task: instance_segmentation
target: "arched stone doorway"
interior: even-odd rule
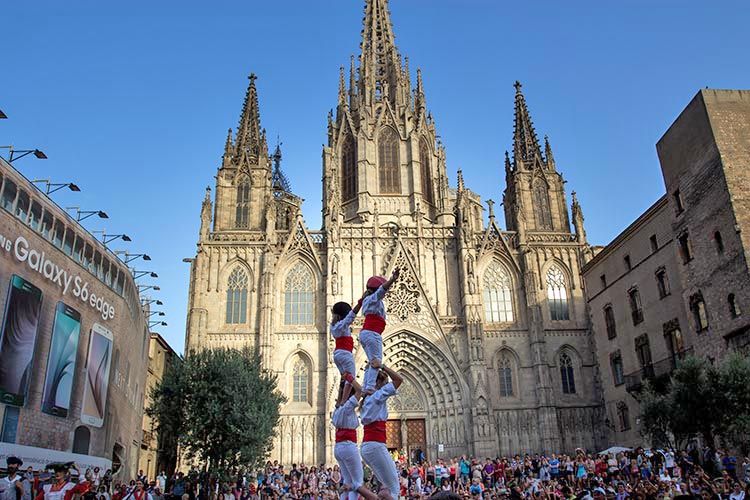
[[[469,390],[447,344],[441,347],[434,344],[425,337],[412,331],[399,330],[384,337],[384,362],[404,374],[405,381],[398,397],[391,401],[390,420],[400,422],[390,424],[392,432],[396,431],[406,451],[413,451],[418,447],[424,446],[423,451],[428,459],[456,456],[473,452]]]
[[[427,409],[424,396],[417,384],[410,376],[405,374],[405,379],[399,390],[397,395],[389,399],[388,403],[389,413],[389,419],[387,423],[388,431],[388,441],[387,446],[391,449],[397,449],[405,454],[412,461],[416,462],[425,458],[428,452],[427,439]]]

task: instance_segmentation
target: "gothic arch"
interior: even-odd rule
[[[584,394],[583,386],[584,387],[582,376],[583,359],[578,351],[572,346],[568,344],[564,344],[556,350],[553,360],[553,380],[555,380],[555,393],[568,397]],[[573,379],[575,388],[572,392],[564,393],[563,388],[563,375],[561,370],[564,368],[562,361],[565,356],[570,360],[573,375]]]
[[[237,255],[229,260],[221,267],[219,272],[220,280],[220,287],[225,287],[229,276],[236,267],[241,267],[246,273],[248,277],[248,284],[249,286],[248,291],[255,291],[255,279],[253,271],[248,262]]]
[[[312,357],[300,347],[288,355],[284,363],[284,372],[291,375],[288,379],[286,391],[288,404],[313,404],[313,397],[314,393],[313,380],[315,371]],[[298,390],[302,391],[304,396],[300,398],[296,398]],[[300,387],[298,387],[298,375],[302,378]]]
[[[401,138],[398,132],[394,127],[388,126],[384,126],[379,131],[377,135],[377,168],[379,183],[379,194],[392,194],[397,195],[402,194],[401,177],[401,154],[400,150],[401,142]]]
[[[513,274],[501,259],[492,258],[486,260],[480,275],[480,288],[482,297],[483,313],[484,321],[490,323],[514,323],[518,321],[518,301],[516,282]]]
[[[497,384],[491,384],[490,387],[499,387],[499,392],[494,392],[502,398],[519,398],[521,389],[519,384],[521,365],[520,358],[514,349],[508,346],[502,346],[495,351],[490,361],[489,368],[496,371],[496,380]],[[509,370],[510,381],[510,390],[503,386],[508,375],[503,373],[503,370]]]
[[[320,312],[324,309],[321,301],[325,299],[325,293],[324,284],[317,266],[311,264],[310,259],[304,254],[299,254],[283,263],[278,269],[276,277],[276,293],[277,313],[279,321],[279,325],[296,327],[316,325],[319,323]],[[287,280],[291,278],[291,273],[300,272],[303,271],[309,273],[310,283],[309,291],[313,294],[311,300],[313,306],[312,315],[312,320],[307,323],[286,322],[285,319],[287,299]]]

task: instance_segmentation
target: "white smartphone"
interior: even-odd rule
[[[87,361],[82,410],[81,415],[81,422],[94,427],[103,427],[107,398],[113,347],[113,333],[99,323],[94,323],[91,330]]]

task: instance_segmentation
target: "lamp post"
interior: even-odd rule
[[[155,291],[159,291],[161,287],[154,285],[137,285],[139,294],[140,294],[145,291],[150,289]]]
[[[80,210],[80,207],[74,206],[70,207],[66,207],[66,210],[76,210],[76,221],[80,222],[89,218],[95,215],[103,219],[108,219],[109,217],[104,211],[98,210]]]
[[[38,159],[46,159],[48,158],[45,153],[38,149],[19,150],[15,149],[12,145],[6,146],[0,146],[0,149],[9,149],[9,157],[8,162],[11,163],[15,160],[19,159],[28,155],[32,154]]]
[[[163,302],[159,300],[155,299],[146,298],[142,298],[141,301],[142,307],[148,306],[154,303],[158,306],[162,306]]]
[[[102,233],[102,242],[105,246],[114,240],[121,239],[126,242],[130,242],[133,240],[129,236],[125,234],[121,234],[111,235],[106,233],[106,230],[95,230],[91,233]],[[148,258],[143,260],[149,260]]]
[[[149,328],[151,328],[154,326],[167,326],[167,323],[163,321],[149,321]]]
[[[157,315],[160,317],[166,316],[165,315],[165,313],[161,311],[153,311],[148,314],[148,316],[149,318],[155,315]]]
[[[141,257],[144,261],[150,261],[151,257],[147,254],[143,253],[139,254],[131,254],[126,251],[122,250],[117,250],[113,252],[117,255],[123,255],[123,261],[127,264]],[[123,241],[130,241],[129,237],[128,239]],[[125,236],[124,234],[120,236]]]
[[[131,271],[133,275],[135,280],[136,280],[147,275],[152,278],[158,278],[158,277],[157,273],[150,271],[143,271],[132,269],[131,270]]]
[[[39,179],[31,181],[34,183],[44,183],[46,187],[45,188],[45,194],[49,195],[66,187],[70,189],[70,191],[77,192],[81,191],[77,185],[73,183],[53,183],[48,179]]]

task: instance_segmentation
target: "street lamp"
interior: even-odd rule
[[[154,303],[159,306],[163,306],[163,302],[159,300],[155,299],[150,299],[142,298],[141,301],[142,307],[148,306]]]
[[[163,321],[149,321],[149,328],[151,328],[154,326],[167,326],[167,323]]]
[[[66,207],[66,210],[76,210],[76,221],[80,222],[86,219],[95,215],[103,219],[108,219],[109,217],[104,211],[98,210],[86,210],[84,211],[80,210],[80,207],[74,206],[72,207]]]
[[[136,259],[141,258],[145,261],[150,261],[151,257],[145,253],[139,254],[131,254],[126,251],[122,250],[117,250],[113,252],[117,255],[123,255],[124,257],[123,259],[126,264],[131,262]],[[123,238],[124,241],[131,241],[130,238]],[[121,236],[127,236],[125,235],[118,235]]]
[[[17,150],[11,145],[7,146],[0,146],[0,149],[9,149],[9,158],[8,162],[11,163],[15,160],[26,156],[32,154],[38,159],[48,159],[45,153],[38,149],[21,150]],[[20,154],[15,155],[19,152]]]
[[[184,263],[191,263],[196,259],[192,258],[183,258],[182,261]]]
[[[145,291],[150,289],[155,291],[159,291],[161,287],[154,285],[137,285],[139,294]]]
[[[153,311],[148,314],[148,316],[149,318],[154,315],[159,315],[157,316],[161,317],[165,316],[165,313],[161,311]]]
[[[45,194],[49,195],[50,194],[65,188],[65,187],[69,188],[72,192],[81,192],[80,188],[74,183],[52,183],[47,179],[40,179],[36,180],[33,180],[32,183],[44,183],[46,186],[45,190]]]
[[[102,233],[102,241],[105,246],[114,240],[121,239],[126,242],[132,242],[131,238],[125,234],[120,234],[112,235],[106,234],[106,230],[93,230],[92,233]],[[73,208],[75,207],[70,207]],[[147,260],[149,259],[144,259]]]
[[[0,119],[6,119],[8,118],[6,114],[1,110],[0,111]]]
[[[157,273],[150,271],[141,271],[133,269],[131,269],[131,271],[133,275],[135,280],[136,280],[144,276],[148,275],[152,278],[158,278],[158,277]]]

